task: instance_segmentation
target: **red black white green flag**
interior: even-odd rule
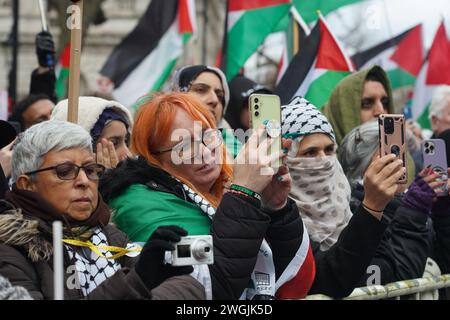
[[[420,24],[412,28],[393,38],[387,40],[367,50],[358,53],[351,58],[358,70],[367,68],[378,65],[386,71],[391,82],[392,89],[397,89],[405,86],[414,85],[416,79],[423,64],[424,56],[424,51],[422,37],[422,25]]]
[[[434,90],[441,85],[450,85],[450,42],[446,33],[444,22],[442,22],[437,31],[425,62],[419,73],[414,89],[412,109],[412,118],[417,121],[422,127],[427,128],[431,127],[428,117],[428,110]]]
[[[151,1],[147,10],[141,18],[133,31],[125,37],[119,45],[115,48],[102,68],[100,73],[111,80],[114,84],[113,96],[124,105],[129,107],[133,106],[138,99],[149,92],[158,91],[166,81],[183,51],[185,45],[196,29],[195,16],[195,0],[161,0],[159,1]]]
[[[228,0],[227,5],[227,13],[224,40],[222,49],[221,66],[229,80],[238,74],[248,59],[257,49],[263,42],[265,38],[276,30],[280,22],[288,13],[291,6],[291,0]]]
[[[287,103],[295,96],[303,96],[320,109],[328,100],[337,83],[349,74],[354,71],[354,67],[347,55],[345,54],[337,40],[331,32],[321,14],[319,20],[304,43],[303,49],[293,58],[280,82],[274,92],[279,95],[283,104]]]

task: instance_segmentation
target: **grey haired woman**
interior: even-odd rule
[[[39,123],[25,131],[14,146],[12,174],[14,185],[0,205],[0,274],[10,280],[13,285],[22,285],[34,299],[54,299],[52,258],[53,254],[52,221],[62,221],[64,245],[64,299],[201,299],[205,297],[204,287],[188,274],[192,272],[192,267],[172,267],[163,263],[164,252],[172,247],[171,242],[176,242],[187,232],[174,226],[157,229],[150,237],[139,255],[140,249],[130,243],[125,235],[110,224],[110,210],[98,194],[98,178],[105,168],[96,163],[92,150],[91,138],[88,132],[78,125],[55,120]]]

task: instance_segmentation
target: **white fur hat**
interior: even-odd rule
[[[126,120],[127,120],[129,129],[132,127],[133,122],[131,114],[129,110],[121,104],[119,102],[106,100],[101,98],[88,96],[79,96],[78,115],[78,124],[90,133],[92,129],[105,109],[111,108],[123,115]],[[59,102],[52,111],[51,120],[56,120],[67,121],[68,107],[68,100],[66,99]]]

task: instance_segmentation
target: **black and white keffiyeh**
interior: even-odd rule
[[[286,105],[282,106],[282,134],[301,133],[305,134],[322,133],[329,135],[334,141],[336,141],[333,129],[327,118],[312,104],[307,100],[302,97],[295,97]]]
[[[76,272],[78,276],[77,278],[78,282],[76,285],[83,293],[85,297],[90,293],[105,280],[113,276],[121,267],[118,261],[111,259],[107,259],[98,255],[88,247],[72,247],[71,245],[65,244],[64,246],[68,253],[70,260],[75,262],[75,269],[71,270],[71,272]],[[93,233],[89,240],[91,241],[94,246],[109,246],[106,236],[101,229],[97,227],[92,230]],[[107,258],[112,256],[113,254],[109,251],[98,248],[99,251]],[[127,250],[138,246],[133,244],[127,245]]]
[[[208,200],[205,199],[192,189],[188,186],[186,184],[182,183],[184,191],[185,191],[187,195],[196,205],[200,207],[201,210],[206,214],[207,214],[210,219],[212,219],[216,211],[216,209],[210,204]]]

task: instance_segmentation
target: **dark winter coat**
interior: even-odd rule
[[[20,209],[13,208],[3,203],[0,216],[0,274],[8,279],[12,285],[20,286],[26,289],[34,299],[54,299],[53,284],[53,254],[51,226],[41,220],[24,216]],[[167,280],[150,292],[135,271],[133,267],[138,258],[131,258],[124,256],[118,260],[122,268],[111,277],[102,282],[99,286],[85,298],[80,289],[71,289],[64,285],[64,299],[68,300],[79,299],[99,299],[110,300],[139,299],[205,299],[204,287],[196,280],[189,275],[174,277]],[[129,241],[125,235],[111,224],[102,229],[111,246],[125,247]],[[64,250],[64,271],[72,264],[70,260],[68,254]],[[65,273],[64,278],[64,283],[68,283],[75,274]]]

